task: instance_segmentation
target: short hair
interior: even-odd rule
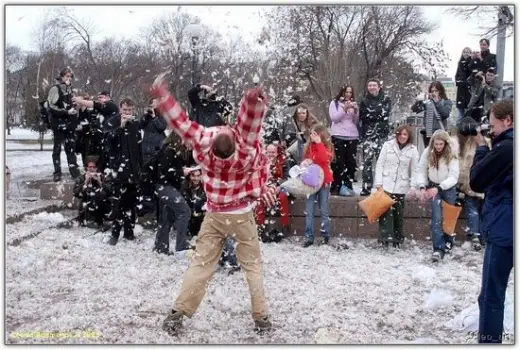
[[[407,132],[408,134],[408,139],[406,143],[407,144],[413,144],[414,142],[414,136],[412,128],[408,125],[407,124],[403,124],[397,128],[395,132],[396,136],[398,136],[403,130]]]
[[[367,85],[371,82],[376,82],[380,88],[381,85],[380,80],[376,78],[371,78],[367,81]]]
[[[97,164],[99,160],[99,157],[94,155],[91,155],[86,157],[86,164],[90,163],[94,163]]]
[[[491,73],[496,74],[496,70],[493,68],[488,68],[486,72],[487,73]]]
[[[235,151],[235,142],[232,135],[221,133],[215,137],[212,143],[212,147],[214,155],[222,159],[226,159],[230,157]]]
[[[60,77],[64,77],[65,75],[70,73],[73,78],[74,76],[74,75],[72,71],[69,67],[66,67],[61,70],[59,74],[60,74]]]
[[[119,107],[122,107],[124,103],[125,104],[130,107],[131,106],[135,106],[135,105],[134,101],[130,98],[123,98],[120,102]]]
[[[106,90],[103,90],[97,94],[99,95],[103,95],[108,96],[110,97],[110,93]]]
[[[78,95],[81,97],[86,100],[90,100],[90,95],[86,92],[80,92]]]
[[[490,43],[489,39],[485,38],[481,38],[483,39],[480,39],[479,44],[483,42],[485,42],[489,47]]]
[[[491,107],[490,111],[493,113],[495,118],[500,120],[504,120],[508,115],[510,117],[513,122],[514,118],[514,103],[512,99],[506,99],[508,100],[503,100],[499,102],[494,103]]]

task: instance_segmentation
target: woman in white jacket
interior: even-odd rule
[[[451,249],[453,242],[451,236],[445,234],[442,229],[443,216],[442,209],[442,201],[444,200],[449,204],[454,205],[457,199],[457,195],[456,186],[458,182],[459,174],[459,161],[457,156],[458,144],[457,140],[453,138],[446,132],[441,130],[436,130],[433,134],[429,144],[422,154],[417,171],[417,185],[420,189],[420,199],[431,201],[431,232],[433,247],[432,261],[438,261],[444,257],[446,250]]]
[[[375,177],[375,185],[377,189],[381,188],[395,200],[395,204],[384,214],[379,218],[380,236],[380,241],[386,249],[392,242],[394,248],[398,248],[404,239],[403,230],[403,216],[405,195],[412,191],[413,194],[416,190],[415,184],[417,166],[419,161],[419,156],[417,148],[413,143],[413,133],[411,128],[407,125],[403,125],[397,128],[395,138],[384,143],[376,164]]]

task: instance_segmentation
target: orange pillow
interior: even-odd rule
[[[455,229],[462,207],[458,206],[452,205],[444,201],[442,201],[443,228],[443,232],[451,236],[456,236]]]
[[[380,216],[390,209],[395,202],[390,196],[386,194],[381,187],[378,191],[372,194],[367,198],[359,202],[358,204],[361,209],[367,217],[367,220],[369,224],[375,223]]]

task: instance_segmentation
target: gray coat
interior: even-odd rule
[[[474,108],[479,100],[482,93],[483,95],[483,115],[486,115],[490,109],[492,104],[497,100],[499,92],[499,88],[494,81],[490,84],[483,82],[481,83],[476,80],[473,75],[468,78],[471,88],[471,98],[468,104],[468,109]]]

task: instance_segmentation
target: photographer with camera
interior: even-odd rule
[[[486,145],[486,141],[482,133],[478,132],[474,137],[477,147],[473,164],[470,174],[470,186],[474,191],[486,193],[482,213],[482,230],[486,238],[486,247],[483,265],[482,285],[480,294],[478,299],[480,312],[479,319],[479,343],[502,343],[505,295],[510,273],[513,266],[513,221],[514,213],[513,209],[514,157],[514,105],[512,100],[505,100],[492,105],[490,112],[490,130],[492,138],[492,145],[491,149]]]
[[[197,84],[188,91],[188,96],[192,109],[192,113],[190,113],[190,119],[205,127],[209,127],[226,125],[231,114],[232,116],[233,108],[228,101],[221,97],[217,97],[217,90],[207,85]],[[200,95],[202,92],[202,98]]]
[[[78,121],[76,108],[73,105],[73,94],[71,84],[73,78],[73,74],[70,68],[65,68],[60,71],[60,75],[57,79],[57,84],[52,87],[49,91],[47,101],[48,112],[50,115],[50,125],[53,132],[53,150],[52,157],[54,166],[53,181],[57,182],[61,180],[61,146],[64,142],[64,147],[67,158],[68,166],[71,177],[74,179],[80,175],[75,152],[75,131]]]
[[[78,107],[93,108],[93,113],[97,114],[97,122],[100,126],[101,130],[102,146],[101,159],[100,163],[102,166],[102,171],[109,167],[110,160],[112,156],[113,152],[110,148],[110,144],[107,139],[107,133],[119,127],[120,123],[119,109],[116,103],[111,98],[109,92],[104,90],[99,93],[96,101],[87,100],[80,96],[73,98],[73,101]]]
[[[98,228],[102,227],[105,214],[108,212],[108,203],[106,194],[103,188],[103,175],[99,172],[97,167],[98,157],[90,156],[86,160],[86,172],[77,179],[74,189],[74,196],[81,200],[79,211],[79,221],[81,226],[87,226],[89,221],[94,221]]]
[[[458,151],[459,163],[459,180],[457,185],[458,201],[464,208],[468,226],[467,241],[472,243],[473,249],[480,250],[485,243],[481,228],[481,208],[484,194],[475,192],[470,185],[470,170],[473,164],[476,151],[478,145],[475,140],[475,136],[480,132],[485,136],[487,135],[487,126],[482,126],[479,131],[479,125],[472,117],[464,117],[459,122],[457,126],[457,135],[460,147]],[[490,141],[486,137],[486,143],[490,148],[491,144]]]
[[[495,82],[495,71],[493,68],[489,68],[485,74],[480,71],[469,76],[468,81],[471,87],[471,97],[466,114],[466,116],[470,116],[479,123],[481,123],[483,116],[487,115],[493,103],[498,99],[499,89]]]
[[[124,228],[124,238],[131,240],[135,240],[134,230],[138,200],[140,193],[140,180],[142,168],[141,135],[135,115],[133,116],[135,103],[129,98],[125,98],[120,101],[120,114],[114,122],[117,127],[106,133],[106,143],[111,151],[109,162],[109,168],[108,175],[106,180],[109,184],[111,199],[113,224],[112,231],[112,236],[109,242],[110,245],[116,245],[120,235],[121,228]]]

